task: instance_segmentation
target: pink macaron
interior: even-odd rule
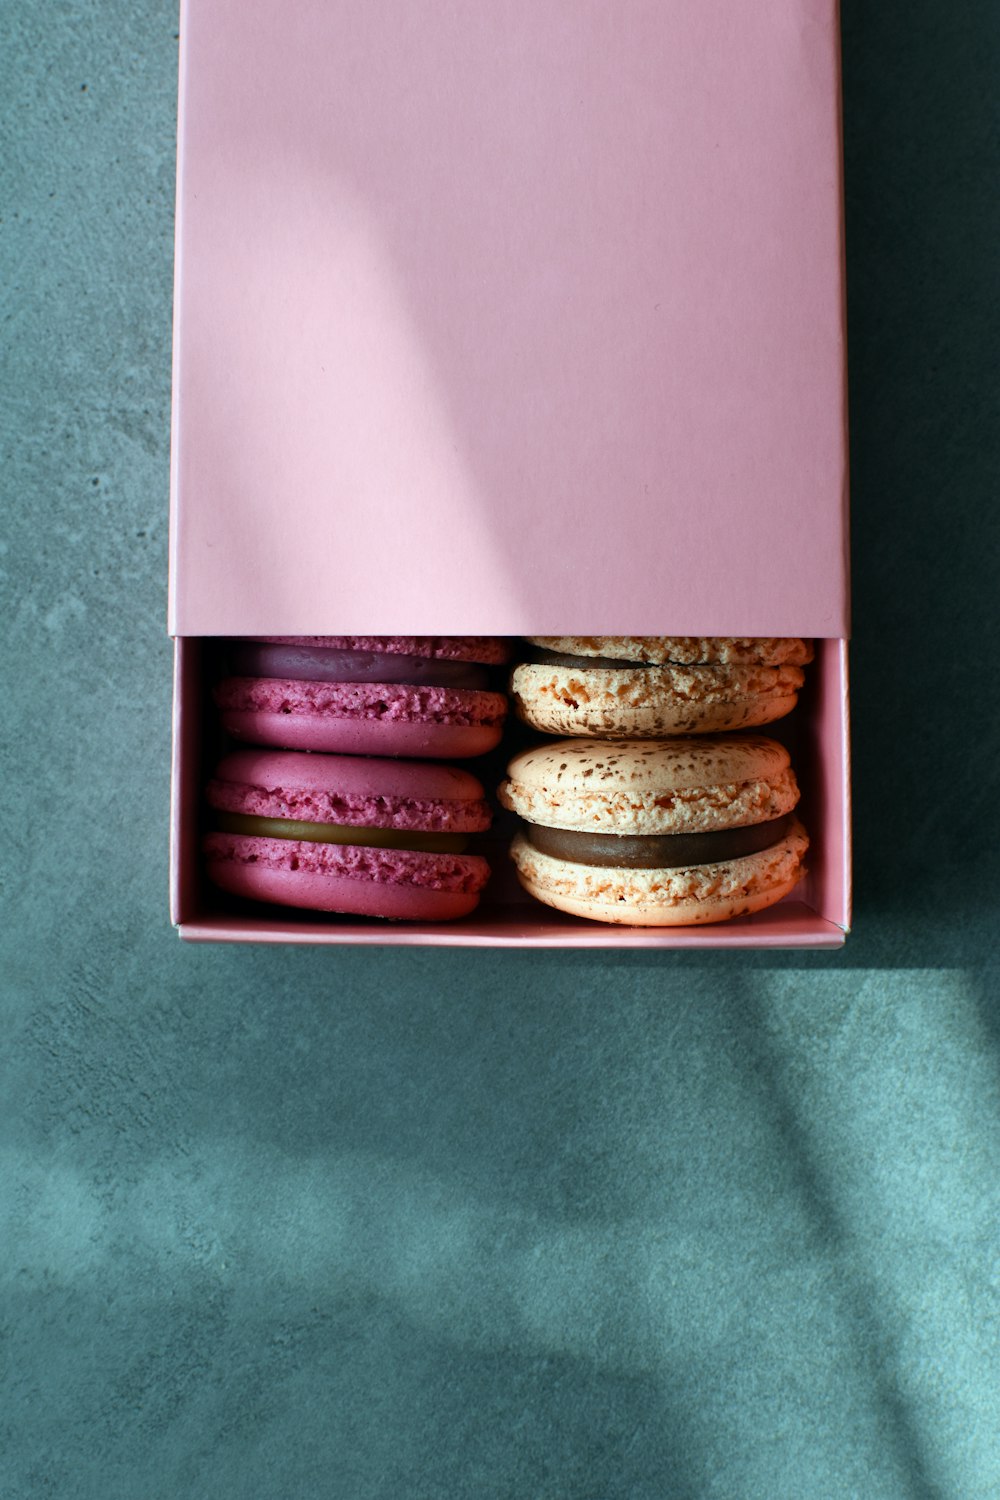
[[[236,739],[262,745],[344,754],[463,759],[486,753],[498,744],[507,708],[506,694],[490,689],[487,666],[503,664],[508,654],[505,642],[495,638],[459,637],[340,637],[319,636],[258,639],[231,643],[228,653],[232,674],[216,685],[215,698],[225,729]]]
[[[491,871],[484,857],[465,852],[468,837],[488,829],[492,814],[477,778],[457,767],[391,759],[246,749],[225,756],[207,790],[214,828],[202,843],[208,875],[217,885],[237,896],[291,906],[364,916],[437,922],[461,917],[474,910]]]

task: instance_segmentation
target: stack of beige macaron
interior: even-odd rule
[[[512,759],[499,793],[502,804],[523,819],[511,851],[520,881],[530,895],[559,910],[605,922],[647,926],[701,925],[749,914],[780,901],[801,879],[808,837],[795,814],[800,792],[785,747],[753,731],[793,710],[813,650],[798,638],[530,637],[525,660],[512,671],[511,690],[515,711],[526,724],[559,740],[541,740]]]

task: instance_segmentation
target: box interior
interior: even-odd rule
[[[505,852],[516,820],[498,808],[492,833],[478,847],[489,858],[494,874],[475,915],[454,924],[409,924],[300,911],[238,900],[215,888],[202,873],[199,841],[208,824],[202,791],[216,762],[230,746],[218,727],[210,696],[225,643],[205,638],[183,637],[176,640],[172,874],[172,913],[182,937],[190,940],[467,946],[666,947],[827,947],[842,944],[850,920],[846,641],[821,640],[795,712],[761,731],[787,744],[803,791],[800,813],[812,840],[806,877],[794,894],[772,908],[745,918],[705,927],[643,929],[590,922],[548,909],[522,891]],[[535,736],[512,722],[497,753],[466,763],[492,796],[509,756]]]

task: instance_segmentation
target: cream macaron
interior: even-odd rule
[[[546,733],[628,738],[727,731],[759,726],[783,717],[795,706],[804,678],[802,667],[812,659],[812,645],[798,638],[590,637],[530,637],[529,659],[515,667],[510,681],[515,711],[528,724]]]
[[[736,735],[704,739],[615,740],[573,739],[535,745],[514,758],[498,794],[502,804],[525,821],[510,850],[522,885],[535,898],[566,913],[622,925],[671,926],[714,923],[749,914],[776,903],[801,879],[808,838],[795,813],[800,794],[786,748],[762,736]]]

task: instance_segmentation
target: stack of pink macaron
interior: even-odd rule
[[[523,820],[511,851],[522,887],[539,900],[564,912],[610,923],[650,926],[702,925],[749,914],[774,904],[795,888],[803,873],[808,837],[795,814],[799,791],[786,748],[771,738],[745,732],[781,718],[793,710],[813,648],[799,638],[531,637],[510,681],[517,716],[543,734],[567,737],[538,742],[514,757],[499,793],[501,803]]]
[[[508,646],[496,637],[323,637],[257,639],[228,643],[229,674],[216,685],[214,696],[224,730],[239,743],[260,748],[237,750],[223,759],[207,789],[214,825],[204,842],[207,872],[216,883],[236,896],[331,912],[422,921],[449,920],[472,912],[491,873],[484,857],[467,851],[468,840],[488,829],[492,815],[477,777],[449,762],[482,755],[500,743],[507,697],[491,685],[490,670],[507,661]]]

